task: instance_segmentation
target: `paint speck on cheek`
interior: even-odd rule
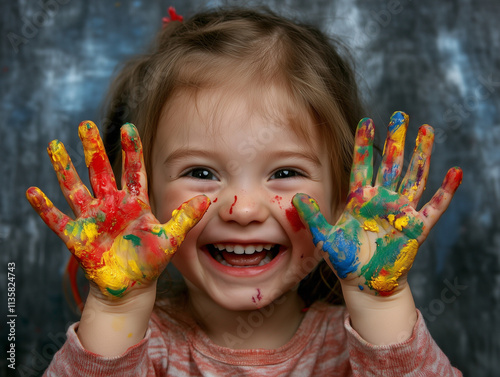
[[[280,196],[276,195],[272,200],[271,198],[271,202],[274,203],[278,203],[279,208],[282,209],[281,200],[284,199]]]
[[[218,200],[218,198],[216,198],[211,202],[216,203]]]
[[[233,209],[237,201],[237,197],[235,194],[234,198],[234,202],[231,205],[229,212],[231,214],[233,213]]]
[[[296,232],[300,231],[301,229],[305,229],[305,227],[300,218],[296,208],[292,205],[292,206],[286,209],[285,213],[288,220],[291,225],[293,230]]]

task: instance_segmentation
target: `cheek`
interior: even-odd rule
[[[172,190],[167,188],[159,189],[157,187],[153,187],[150,195],[151,207],[153,213],[160,223],[164,223],[169,221],[172,216],[172,212],[176,209],[185,201],[190,198],[184,199],[182,194],[176,190]]]

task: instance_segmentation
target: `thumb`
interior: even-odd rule
[[[201,219],[210,205],[210,199],[204,195],[199,195],[183,203],[180,207],[173,211],[171,219],[165,224],[156,226],[153,230],[153,233],[166,236],[170,242],[170,244],[165,251],[168,253],[174,253],[184,240],[185,236]]]
[[[325,241],[332,228],[332,227],[325,218],[320,211],[319,205],[317,203],[313,198],[306,194],[298,193],[292,198],[292,202],[296,209],[303,223],[307,225],[313,237],[313,241],[315,245],[320,242]]]

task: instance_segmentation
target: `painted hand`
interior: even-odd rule
[[[201,218],[209,206],[209,199],[204,196],[198,196],[185,203],[173,213],[173,218],[165,224],[160,224],[151,212],[147,192],[147,182],[140,139],[136,129],[132,124],[125,124],[121,130],[123,157],[122,191],[117,189],[116,183],[97,128],[94,123],[87,121],[80,124],[79,133],[84,149],[86,163],[89,169],[91,186],[94,192],[94,197],[80,179],[62,143],[56,140],[50,143],[48,149],[62,192],[76,216],[75,221],[57,209],[40,189],[34,187],[28,188],[26,195],[31,204],[46,224],[63,240],[70,251],[76,256],[88,279],[94,282],[106,296],[121,296],[134,287],[152,283],[164,269],[187,233]]]
[[[449,170],[440,188],[431,199],[420,211],[415,210],[426,185],[434,136],[433,128],[426,124],[420,127],[412,158],[407,172],[398,188],[404,157],[403,153],[408,120],[408,116],[401,112],[395,112],[391,117],[381,165],[374,184],[372,187],[374,126],[371,119],[362,119],[357,127],[349,193],[346,206],[336,225],[332,227],[322,215],[316,202],[306,194],[297,194],[293,199],[293,203],[297,209],[304,223],[308,225],[316,245],[320,246],[325,253],[325,259],[341,280],[342,284],[357,285],[359,289],[371,294],[390,295],[406,283],[406,276],[412,265],[419,246],[426,238],[430,230],[447,208],[462,179],[462,170],[456,167]]]

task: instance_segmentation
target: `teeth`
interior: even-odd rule
[[[237,245],[235,245],[234,248],[234,253],[237,254],[243,254],[247,251],[246,250],[243,246]]]
[[[264,250],[270,251],[274,245],[272,244],[246,245],[248,246],[237,245],[221,244],[214,244],[213,246],[220,251],[234,252],[236,254],[252,254],[256,252],[260,252]]]

